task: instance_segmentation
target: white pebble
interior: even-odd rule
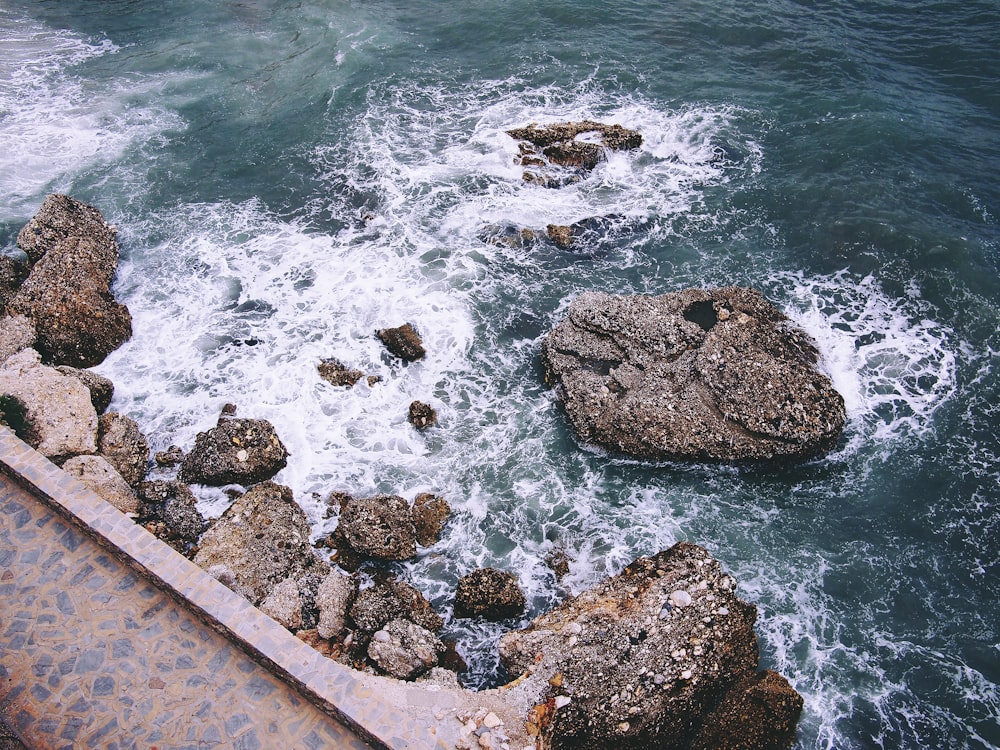
[[[499,726],[503,723],[501,719],[493,712],[488,712],[482,721],[483,725],[490,729],[493,729]]]
[[[679,608],[686,607],[692,603],[692,598],[688,592],[683,590],[677,590],[670,594],[669,600],[672,605]]]
[[[373,639],[380,642],[390,642],[390,635],[384,630],[379,630],[373,634]]]
[[[555,697],[554,702],[556,709],[562,708],[567,705],[571,702],[571,698],[568,696],[560,695]]]

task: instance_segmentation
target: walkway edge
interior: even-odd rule
[[[137,524],[18,438],[10,428],[0,426],[0,468],[38,499],[68,519],[123,561],[147,576],[209,626],[236,642],[261,666],[299,689],[311,702],[376,747],[397,750],[436,750],[451,747],[452,727],[436,726],[436,718],[455,713],[457,701],[450,691],[437,691],[361,673],[324,657],[190,561]]]

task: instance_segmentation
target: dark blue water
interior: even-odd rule
[[[275,423],[293,458],[281,475],[323,534],[322,499],[330,490],[443,493],[457,510],[444,540],[402,570],[447,614],[456,578],[483,563],[517,571],[535,614],[632,560],[684,538],[705,545],[738,577],[744,597],[757,604],[763,662],[787,675],[806,700],[798,748],[986,748],[1000,745],[1000,531],[998,527],[1000,228],[1000,8],[994,2],[713,2],[634,3],[483,1],[462,6],[403,2],[119,2],[0,2],[0,245],[13,254],[15,234],[49,191],[65,191],[99,206],[119,228],[125,255],[116,290],[135,316],[135,338],[98,368],[118,383],[114,407],[139,420],[155,449],[191,444],[227,401]],[[538,344],[580,290],[661,293],[686,287],[733,283],[758,286],[813,335],[848,406],[849,429],[831,456],[778,472],[681,465],[651,466],[600,455],[578,446],[539,375]],[[614,156],[580,184],[554,191],[522,184],[508,127],[583,118],[615,122],[643,131],[643,149]],[[591,254],[492,246],[477,239],[486,223],[539,227],[612,214],[628,217]],[[497,628],[452,624],[476,686],[495,680]],[[388,360],[371,332],[407,321],[419,326],[431,355],[406,368]],[[343,391],[322,383],[314,365],[330,355],[384,377],[383,384]],[[404,419],[413,398],[434,404],[443,427],[418,435]],[[556,544],[570,552],[572,573],[560,588],[541,559]],[[221,513],[225,496],[204,489],[203,507]]]

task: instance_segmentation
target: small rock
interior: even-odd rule
[[[692,603],[692,598],[688,592],[683,590],[678,590],[671,593],[669,599],[671,605],[675,607],[682,608],[688,606]]]
[[[435,409],[429,405],[419,401],[414,401],[409,405],[408,416],[408,421],[416,428],[422,430],[434,425],[437,421],[437,414]]]
[[[332,638],[338,635],[345,627],[345,620],[347,611],[356,594],[357,584],[353,578],[332,570],[323,580],[319,587],[316,597],[316,605],[319,612],[319,618],[317,628],[319,635],[324,638]]]
[[[170,467],[175,466],[183,462],[185,455],[183,451],[179,446],[170,445],[167,450],[158,452],[154,455],[154,460],[157,465],[161,467]]]
[[[98,421],[98,451],[118,472],[129,485],[135,487],[145,478],[149,456],[149,448],[145,437],[133,419],[115,412],[110,412],[101,416]]]
[[[395,619],[388,623],[380,633],[384,633],[384,639],[374,637],[368,648],[368,656],[383,672],[398,679],[412,680],[436,666],[439,653],[444,650],[443,644],[433,633],[408,620]]]
[[[390,353],[406,362],[411,362],[423,358],[426,354],[421,338],[411,323],[405,323],[404,325],[394,328],[380,329],[375,333]]]
[[[293,632],[299,630],[302,624],[302,604],[298,585],[293,578],[286,578],[277,584],[259,605],[259,609],[287,629]]]
[[[359,370],[349,368],[337,359],[330,358],[322,360],[318,366],[318,370],[320,377],[335,386],[342,386],[353,387],[365,374]]]

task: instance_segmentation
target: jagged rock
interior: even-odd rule
[[[754,673],[758,665],[757,641],[753,629],[757,609],[736,597],[736,583],[703,548],[683,542],[652,557],[640,557],[621,572],[535,619],[528,628],[503,635],[500,642],[500,659],[511,675],[520,675],[518,688],[537,698],[528,718],[528,730],[554,750],[586,747],[594,750],[662,748],[674,750],[688,748],[727,690]]]
[[[20,261],[10,256],[0,256],[0,315],[4,312],[7,306],[16,294],[21,285],[29,273],[28,267]]]
[[[644,221],[612,213],[611,215],[586,218],[568,225],[549,224],[544,229],[522,228],[512,224],[492,224],[484,226],[477,236],[485,243],[517,249],[522,249],[548,245],[577,254],[595,254],[615,240],[626,234],[635,232],[642,228]]]
[[[410,508],[406,501],[399,496],[379,495],[368,498],[358,498],[348,497],[341,507],[338,530],[347,544],[356,552],[373,559],[390,561],[408,559],[416,555],[416,533]]]
[[[545,565],[552,570],[557,581],[561,581],[570,571],[569,563],[570,558],[564,549],[558,547],[550,550],[546,554],[544,558]]]
[[[207,571],[220,564],[231,571],[237,588],[256,606],[281,580],[289,577],[297,579],[308,573],[325,576],[330,570],[314,553],[309,543],[310,530],[305,514],[294,500],[291,489],[271,482],[261,482],[235,501],[210,527],[202,537],[193,561]]]
[[[760,673],[750,674],[729,688],[717,707],[704,720],[700,730],[689,746],[689,750],[714,750],[721,747],[730,750],[779,750],[792,746],[795,738],[796,726],[803,707],[803,699],[779,673],[768,670]]]
[[[408,620],[394,619],[386,625],[384,629],[375,633],[368,647],[368,656],[383,672],[392,677],[403,680],[412,680],[436,666],[439,653],[444,652],[444,645],[433,633]]]
[[[33,322],[25,316],[17,315],[0,318],[0,363],[4,362],[11,356],[27,348],[33,347],[36,340],[36,335]]]
[[[131,317],[126,307],[116,302],[110,291],[119,256],[115,230],[106,223],[98,210],[62,195],[49,195],[37,214],[18,234],[18,244],[27,254],[32,267],[30,273],[8,305],[9,310],[32,318],[38,335],[37,348],[47,363],[86,367],[98,364],[131,336]]]
[[[185,552],[196,542],[209,525],[197,508],[197,499],[184,483],[173,481],[151,481],[139,483],[137,490],[140,501],[140,521],[146,524],[160,538]]]
[[[155,463],[161,467],[171,467],[182,463],[185,457],[183,450],[179,446],[170,445],[167,450],[156,452],[154,459]]]
[[[326,639],[334,638],[344,629],[347,611],[356,596],[357,590],[357,582],[353,577],[344,575],[336,571],[331,571],[321,582],[318,589],[315,602],[319,613],[318,617],[317,630],[320,637]]]
[[[428,493],[422,493],[415,498],[412,510],[412,515],[415,528],[417,543],[422,546],[430,546],[438,542],[444,527],[451,515],[451,507],[444,498]]]
[[[63,375],[54,369],[41,364],[38,352],[32,349],[25,349],[6,360],[0,367],[0,394],[12,397],[22,406],[25,429],[23,439],[45,456],[58,461],[70,456],[94,453],[97,448],[97,417],[87,388],[76,379]]]
[[[259,605],[259,609],[287,629],[293,631],[299,630],[302,625],[302,601],[300,595],[298,583],[292,578],[286,578],[277,584]]]
[[[522,616],[526,605],[526,599],[518,584],[516,577],[511,573],[490,568],[484,568],[473,571],[459,579],[455,598],[454,615],[457,618],[481,617],[488,620],[498,621]]]
[[[435,409],[429,405],[419,401],[414,401],[409,405],[408,414],[408,421],[417,429],[422,430],[434,425],[437,421],[437,414]]]
[[[405,323],[404,325],[394,328],[380,329],[375,333],[391,354],[407,362],[411,362],[423,358],[426,354],[421,338],[411,323]]]
[[[371,633],[381,628],[390,620],[400,618],[409,620],[428,630],[436,632],[442,628],[443,620],[433,609],[431,604],[417,589],[401,581],[391,579],[359,592],[349,610],[350,619],[360,630]]]
[[[320,377],[335,386],[354,386],[364,375],[360,370],[352,369],[335,359],[331,358],[322,360],[317,368]]]
[[[809,338],[756,290],[738,287],[707,290],[693,289],[657,297],[584,293],[571,304],[568,317],[547,336],[541,349],[547,382],[556,387],[572,426],[581,440],[614,451],[654,460],[683,458],[731,461],[754,461],[813,456],[834,446],[845,424],[844,401],[817,367],[819,353]]]
[[[103,414],[109,406],[114,394],[114,384],[111,380],[92,371],[63,365],[54,368],[61,373],[76,379],[90,390],[91,401],[98,415]]]
[[[135,487],[145,478],[149,456],[149,448],[145,437],[133,419],[115,412],[110,412],[101,416],[98,421],[98,453],[110,463],[130,486]]]
[[[136,514],[139,509],[139,501],[134,491],[109,462],[99,455],[83,455],[70,458],[63,465],[63,471],[74,477],[94,492],[123,513]]]
[[[183,460],[179,475],[184,482],[219,486],[232,483],[248,485],[270,479],[286,465],[288,453],[271,424],[265,420],[230,418],[222,418],[216,427],[197,435],[194,447]]]
[[[507,134],[520,141],[519,153],[514,162],[531,169],[524,170],[523,177],[526,182],[556,188],[578,181],[589,174],[601,161],[606,160],[606,151],[633,150],[642,145],[642,136],[636,131],[627,129],[619,125],[609,125],[592,121],[579,121],[540,126],[533,124],[526,127],[508,130]],[[581,140],[579,136],[588,136]]]

